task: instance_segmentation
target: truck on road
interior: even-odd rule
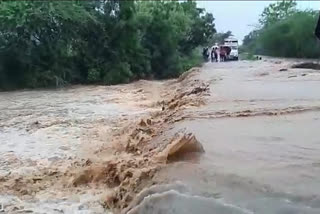
[[[223,47],[227,49],[227,54],[226,59],[229,60],[238,60],[239,56],[238,55],[238,39],[231,37],[227,38],[224,41]]]

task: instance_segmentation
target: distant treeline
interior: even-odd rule
[[[196,7],[195,1],[133,1],[111,0],[79,1],[29,1],[10,1],[0,2],[0,89],[29,88],[55,86],[63,85],[67,83],[96,84],[111,84],[124,83],[143,78],[155,78],[159,79],[175,77],[187,69],[200,62],[196,56],[195,51],[199,46],[204,45],[210,40],[215,32],[214,19],[212,15]]]
[[[315,27],[317,23],[319,12],[317,11],[309,10],[301,11],[296,8],[296,2],[292,0],[284,0],[273,3],[266,7],[260,17],[259,26],[245,37],[243,41],[243,49],[248,52],[256,54],[260,54],[279,57],[315,58],[320,57],[320,43],[314,35]]]

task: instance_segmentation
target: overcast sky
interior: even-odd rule
[[[211,12],[215,18],[216,28],[218,32],[231,30],[236,38],[240,40],[252,30],[254,25],[258,23],[259,16],[262,12],[264,8],[274,1],[228,1],[197,1],[198,6],[207,10],[205,11]],[[314,1],[306,0],[304,1],[298,1],[298,9],[305,9],[309,8],[316,9],[320,9],[320,1]]]

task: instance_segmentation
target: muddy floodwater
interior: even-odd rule
[[[170,168],[164,173],[164,177],[183,182],[192,189],[191,193],[201,196],[201,200],[210,196],[222,205],[235,207],[241,210],[229,211],[224,213],[275,213],[280,214],[320,213],[320,142],[319,138],[320,116],[319,108],[320,104],[320,73],[314,70],[290,69],[291,62],[272,60],[253,62],[239,62],[220,64],[208,64],[204,66],[200,78],[211,80],[216,80],[210,86],[211,95],[207,105],[189,112],[187,120],[176,124],[175,128],[185,127],[195,134],[207,152],[195,163],[178,163]],[[222,208],[213,209],[210,205],[205,211],[198,209],[201,213],[223,213]],[[176,210],[169,213],[182,213]]]
[[[0,209],[5,213],[111,213],[112,207],[114,213],[165,213],[172,214],[211,213],[304,214],[320,214],[320,72],[315,70],[290,68],[296,61],[279,59],[268,59],[257,61],[246,61],[219,63],[207,63],[188,79],[176,84],[174,80],[161,82],[141,81],[127,85],[113,86],[78,86],[64,89],[5,92],[0,93]],[[192,134],[202,146],[205,152],[185,159],[164,164],[149,164],[162,144],[181,130]],[[101,176],[109,177],[108,173],[114,173],[111,168],[101,175],[80,180],[76,175],[77,170],[84,167],[87,174],[92,173],[91,163],[109,161],[114,157],[126,159],[125,164],[120,159],[115,165],[121,163],[120,168],[134,168],[138,171],[127,171],[111,184],[109,180],[101,179]],[[109,145],[117,145],[129,133],[129,137],[147,127],[148,134],[142,136],[134,135],[134,139],[140,137],[135,145],[132,138],[123,147],[115,149]],[[122,188],[118,196],[127,196],[123,191],[133,192],[120,203],[108,196],[116,185]],[[138,198],[140,190],[149,192],[147,196],[143,197],[128,208],[128,204]],[[203,95],[203,100],[198,99],[201,87],[208,87],[208,93]],[[175,101],[190,95],[187,101]],[[132,184],[131,178],[138,177]],[[150,118],[144,122],[141,118]],[[140,124],[138,128],[131,124]],[[129,179],[123,178],[129,173]],[[107,207],[103,201],[107,198]]]
[[[0,184],[0,209],[7,213],[106,213],[99,200],[103,191],[97,188],[85,188],[73,190],[42,184],[37,187],[29,187],[21,180],[32,175],[32,179],[25,182],[36,184],[38,180],[43,180],[42,170],[51,170],[53,174],[59,171],[66,171],[68,167],[82,160],[94,159],[96,150],[111,141],[110,132],[118,129],[125,124],[154,110],[146,107],[157,98],[162,83],[141,81],[133,84],[113,87],[97,86],[79,86],[56,90],[43,90],[4,92],[0,93],[0,181],[5,182]]]

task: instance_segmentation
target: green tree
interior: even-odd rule
[[[77,28],[74,27],[89,19],[90,15],[81,7],[74,2],[38,2],[24,1],[22,2],[2,2],[0,5],[0,37],[1,75],[0,84],[9,87],[29,87],[53,85],[58,84],[70,78],[72,71],[68,64],[68,60],[73,54],[70,44],[73,39],[77,34]]]
[[[200,46],[206,44],[215,32],[213,16],[202,9],[197,8],[194,1],[181,2],[177,1],[131,1],[111,0],[105,1],[95,0],[93,1],[5,1],[0,4],[0,89],[56,86],[67,83],[113,84],[129,82],[141,78],[168,78],[177,76],[186,69],[198,63],[194,54],[196,49]]]
[[[312,10],[300,11],[295,8],[297,2],[293,1],[282,1],[271,4],[267,7],[265,9],[261,16],[260,23],[262,24],[260,28],[252,31],[244,38],[243,45],[244,50],[256,54],[263,54],[272,56],[289,57],[312,58],[320,57],[320,51],[319,44],[314,35],[314,30],[318,17],[318,13]]]
[[[174,77],[182,73],[185,67],[183,64],[183,59],[188,58],[196,47],[206,44],[215,32],[213,15],[205,14],[203,10],[198,9],[195,2],[191,1],[180,3],[176,1],[152,1],[150,2],[140,2],[138,14],[145,17],[145,22],[146,26],[145,33],[142,40],[144,46],[148,51],[150,55],[151,70],[156,78],[163,78]]]
[[[271,4],[267,7],[265,8],[264,9],[260,17],[259,22],[262,26],[268,26],[274,24],[279,21],[284,19],[293,14],[296,12],[296,6],[297,4],[295,0],[283,0]]]
[[[314,13],[308,12],[306,11],[296,12],[295,14],[280,22],[270,26],[262,31],[258,41],[261,45],[263,49],[265,54],[273,56],[288,57],[310,58],[314,58],[320,56],[320,50],[318,42],[314,35],[314,26],[316,25],[317,17]]]
[[[223,44],[225,39],[231,36],[233,36],[232,32],[230,31],[226,31],[228,32],[224,32],[216,33],[211,40],[211,44],[219,43],[217,44]]]

